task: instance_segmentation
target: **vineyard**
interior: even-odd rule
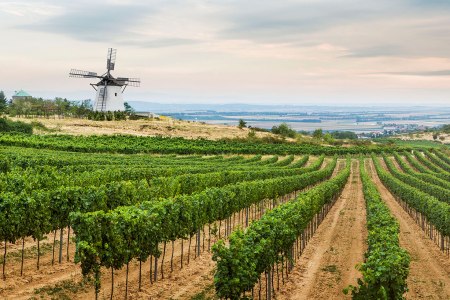
[[[74,136],[5,134],[0,136],[0,241],[2,273],[0,283],[0,298],[5,299],[400,299],[450,299],[450,152],[445,148],[422,149],[399,146],[330,147],[314,145],[248,143],[231,141],[186,140],[178,138],[115,136]]]

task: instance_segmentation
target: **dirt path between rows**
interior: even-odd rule
[[[367,234],[365,205],[362,190],[362,185],[359,175],[358,161],[353,161],[352,172],[348,181],[341,195],[320,226],[306,247],[304,252],[291,273],[288,281],[277,294],[277,299],[349,299],[350,297],[343,294],[342,289],[351,284],[355,285],[360,273],[355,268],[356,264],[362,262],[366,247]]]
[[[410,268],[410,272],[407,281],[409,290],[406,294],[406,299],[450,299],[450,261],[446,255],[439,251],[438,247],[432,242],[408,214],[402,208],[396,201],[393,195],[384,187],[376,173],[371,159],[370,163],[366,163],[371,175],[379,190],[383,199],[386,203],[393,214],[400,224],[400,245],[409,252],[411,257]]]

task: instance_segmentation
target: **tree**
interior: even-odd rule
[[[332,143],[334,142],[334,138],[333,137],[330,133],[326,133],[323,137],[324,141],[331,144]]]
[[[450,124],[445,124],[447,125],[443,125],[442,130],[442,131],[446,133],[450,133]]]
[[[323,130],[319,128],[319,129],[314,130],[313,135],[314,138],[319,139],[323,138]]]
[[[246,127],[247,123],[242,119],[239,120],[238,128],[242,129]]]
[[[338,139],[356,139],[358,138],[356,134],[356,133],[349,131],[335,131],[331,133],[331,135],[332,137]]]
[[[296,131],[291,128],[288,124],[284,123],[283,123],[278,126],[273,126],[271,132],[272,130],[272,133],[280,135],[284,137],[288,137],[295,138],[296,134]]]
[[[7,99],[3,91],[0,91],[0,112],[4,112],[6,110],[7,106]]]
[[[433,137],[433,141],[434,140],[438,139],[439,135],[439,133],[438,132],[434,132],[432,136]]]
[[[134,113],[135,111],[128,102],[124,102],[125,112],[130,113]]]

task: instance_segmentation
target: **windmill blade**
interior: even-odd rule
[[[117,50],[112,48],[110,48],[108,49],[107,62],[107,67],[108,71],[113,70],[114,70],[116,58],[116,54]]]
[[[85,71],[76,69],[71,69],[70,74],[69,72],[69,77],[82,78],[97,78],[99,77],[96,72]]]
[[[140,85],[140,79],[138,78],[129,78],[119,77],[115,80],[122,82],[124,83],[122,84],[127,84],[127,85],[135,87],[139,87]]]
[[[138,78],[129,78],[128,83],[129,86],[138,87],[140,87],[140,79]]]

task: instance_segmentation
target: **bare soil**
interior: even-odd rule
[[[67,261],[67,230],[64,230],[64,239],[62,251],[62,261],[60,265],[58,261],[59,255],[59,230],[57,233],[57,241],[55,249],[54,261],[52,265],[53,257],[52,245],[53,241],[53,234],[49,234],[47,239],[40,242],[40,248],[39,271],[37,268],[37,244],[30,238],[26,239],[25,246],[25,256],[23,270],[23,276],[20,276],[21,246],[21,241],[12,245],[15,248],[20,244],[20,249],[14,249],[10,249],[14,256],[7,259],[6,270],[6,280],[0,280],[0,298],[5,299],[28,299],[34,294],[34,290],[60,281],[69,279],[77,274],[81,274],[79,266],[73,263],[73,259],[75,251],[75,247],[74,243],[70,243],[69,250],[69,261]]]
[[[304,252],[289,276],[289,281],[283,286],[277,294],[277,299],[350,299],[341,291],[350,284],[355,285],[360,274],[354,266],[363,261],[363,256],[366,249],[367,232],[366,223],[365,206],[359,174],[358,162],[354,160],[350,177],[341,195],[320,226],[306,247]]]
[[[408,251],[411,257],[410,270],[407,281],[409,290],[406,294],[406,299],[450,299],[450,261],[446,254],[440,251],[436,245],[432,242],[408,214],[402,209],[388,189],[384,187],[377,175],[371,159],[368,165],[371,175],[379,190],[384,200],[393,214],[400,224],[400,234],[399,238],[401,247]]]

